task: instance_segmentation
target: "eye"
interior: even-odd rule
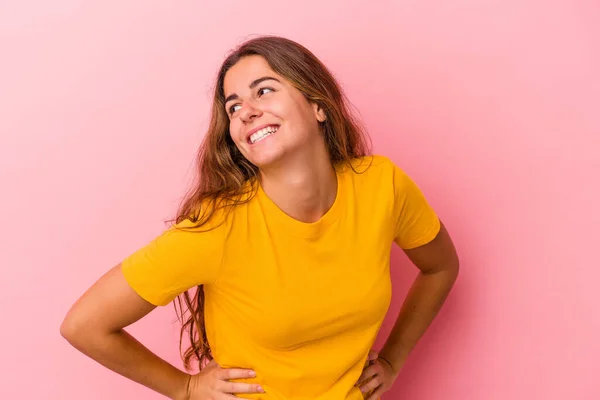
[[[236,107],[241,107],[241,105],[237,104],[235,104],[231,106],[228,111],[229,111],[230,115],[234,113],[236,111],[237,111]]]
[[[259,89],[258,92],[259,97],[267,93],[269,92],[264,93],[266,92],[264,91],[274,91],[274,89],[267,87],[263,87]]]

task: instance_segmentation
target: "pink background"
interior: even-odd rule
[[[372,134],[376,152],[390,156],[418,182],[452,233],[462,258],[462,274],[445,308],[414,352],[393,390],[385,398],[419,400],[600,399],[598,372],[600,325],[598,239],[600,192],[600,8],[598,1],[534,0],[379,1],[368,7],[357,1],[211,1],[41,1],[0,2],[0,141],[2,288],[0,292],[1,349],[0,399],[157,399],[161,397],[106,370],[70,347],[59,335],[59,325],[70,304],[106,270],[163,230],[192,175],[191,162],[207,123],[210,87],[217,68],[229,49],[250,34],[273,33],[293,38],[313,50],[337,75]],[[172,306],[155,311],[130,331],[159,355],[180,366]],[[415,271],[397,249],[393,254],[396,312]],[[381,334],[387,334],[393,318],[388,318]]]

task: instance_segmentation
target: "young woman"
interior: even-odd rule
[[[326,67],[306,48],[288,39],[269,36],[251,40],[238,47],[224,62],[218,74],[210,125],[198,157],[200,179],[178,212],[175,224],[146,246],[133,253],[96,282],[72,307],[61,326],[61,333],[73,346],[112,370],[172,399],[193,400],[248,398],[269,400],[318,399],[376,399],[391,388],[407,357],[444,302],[458,274],[458,258],[449,235],[415,183],[387,157],[369,155],[364,133],[349,111],[342,91]],[[199,361],[200,373],[185,373],[156,356],[123,329],[178,296],[183,328],[192,344],[183,355],[187,371],[193,358]],[[400,246],[420,271],[403,305],[391,335],[379,353],[370,351],[389,306],[391,295],[389,263],[392,242]]]

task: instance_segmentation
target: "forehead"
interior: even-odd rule
[[[274,72],[264,58],[258,55],[253,55],[242,58],[233,66],[229,69],[224,78],[223,85],[224,92],[226,97],[233,93],[239,93],[245,90],[248,90],[250,84],[256,79],[266,76],[274,77],[283,82],[283,78]]]

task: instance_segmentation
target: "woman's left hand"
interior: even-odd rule
[[[366,400],[377,400],[382,395],[389,390],[397,378],[398,374],[387,361],[379,357],[378,353],[370,350],[368,358],[362,373],[356,385],[362,392]]]

